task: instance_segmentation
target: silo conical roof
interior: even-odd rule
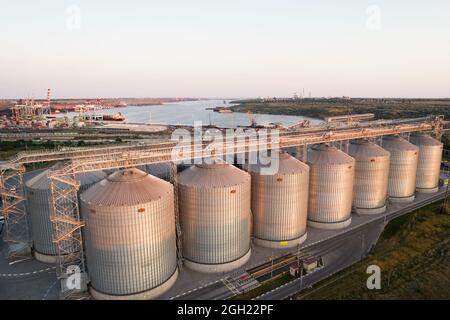
[[[172,185],[165,181],[152,176],[145,172],[135,168],[131,168],[117,171],[90,188],[80,196],[81,200],[89,204],[93,204],[101,206],[122,206],[142,204],[157,200],[166,195],[172,192]]]
[[[26,187],[33,189],[46,190],[50,189],[51,185],[51,181],[48,175],[51,169],[47,169],[37,175],[26,182]],[[105,173],[102,171],[95,172],[81,173],[76,174],[76,180],[82,185],[90,185],[100,180],[105,177]],[[57,183],[62,187],[65,186],[61,183]]]
[[[309,167],[305,164],[297,159],[293,157],[286,152],[279,152],[278,171],[274,174],[281,175],[285,175],[301,173],[309,171]],[[250,164],[247,171],[255,173],[260,173],[262,169],[269,167],[264,165],[258,164]]]
[[[308,164],[321,165],[325,164],[330,165],[334,165],[350,163],[354,162],[353,158],[335,147],[327,144],[318,144],[320,145],[315,145],[311,147],[311,149],[308,153]]]
[[[419,149],[418,147],[409,142],[405,139],[397,135],[393,135],[395,136],[389,136],[383,137],[382,146],[389,151],[418,151]]]
[[[362,160],[370,158],[381,157],[390,157],[390,152],[386,150],[374,143],[373,143],[366,139],[359,139],[350,141],[349,154],[353,157],[358,160]]]
[[[434,146],[439,146],[443,145],[442,142],[441,142],[426,134],[420,133],[414,133],[410,135],[410,142],[416,145],[421,146],[419,145]]]
[[[178,174],[178,184],[200,188],[219,188],[243,184],[250,180],[250,175],[247,173],[225,162],[218,161],[210,164],[198,164],[187,169]]]

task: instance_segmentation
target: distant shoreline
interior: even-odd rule
[[[445,119],[450,119],[450,99],[380,99],[358,98],[335,98],[331,99],[321,98],[312,98],[296,99],[287,98],[283,99],[265,99],[243,100],[231,101],[238,104],[229,108],[234,112],[251,112],[255,114],[263,114],[286,115],[302,116],[319,119],[323,119],[326,117],[353,114],[374,113],[376,119],[412,118],[423,117],[431,114],[436,115],[444,115]]]
[[[51,99],[51,105],[52,111],[60,111],[61,113],[74,112],[77,105],[102,105],[105,109],[118,108],[132,106],[155,106],[170,103],[182,102],[189,101],[208,100],[210,99],[198,98],[106,98],[104,99]],[[0,115],[10,115],[10,108],[17,104],[21,104],[25,103],[26,99],[0,99]],[[41,99],[37,99],[33,101],[37,104],[45,104],[47,100]]]

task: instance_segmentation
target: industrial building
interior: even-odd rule
[[[51,212],[49,199],[51,196],[50,186],[51,182],[48,176],[50,169],[47,169],[25,183],[25,191],[27,195],[27,204],[29,216],[29,220],[31,231],[31,238],[33,245],[33,249],[34,257],[41,262],[50,263],[56,263],[58,252],[53,237],[53,225],[50,218]],[[77,179],[80,184],[80,193],[105,177],[105,173],[99,172],[77,174]],[[65,184],[60,184],[59,188],[66,188]]]
[[[389,201],[405,202],[414,199],[415,192],[434,191],[438,183],[442,153],[442,144],[430,136],[413,132],[433,130],[433,122],[420,121],[415,123],[384,125],[371,131],[351,128],[325,134],[319,130],[296,136],[291,133],[281,139],[280,148],[308,146],[306,164],[283,152],[279,154],[279,168],[275,174],[263,175],[259,164],[245,167],[247,172],[217,158],[206,159],[177,173],[177,161],[170,162],[172,144],[151,145],[125,146],[91,150],[65,150],[42,154],[34,153],[18,155],[14,160],[23,163],[64,160],[76,157],[77,161],[44,171],[26,183],[26,210],[29,214],[36,259],[47,262],[56,262],[58,276],[66,271],[69,264],[80,263],[80,269],[88,274],[90,294],[97,299],[152,299],[160,296],[174,285],[183,266],[198,272],[213,273],[225,273],[245,266],[252,253],[252,245],[267,247],[274,250],[298,246],[306,239],[308,227],[330,230],[343,229],[351,224],[353,211],[359,214],[382,214]],[[22,174],[21,167],[15,172],[12,164],[2,165],[1,190],[4,213],[14,207],[16,216],[20,211],[20,187],[11,188],[4,182]],[[332,142],[350,140],[347,153],[335,147]],[[82,244],[77,251],[69,251],[77,239]],[[368,139],[383,136],[379,146]],[[399,133],[411,133],[410,142],[401,137]],[[72,253],[66,262],[62,252]],[[66,289],[64,295],[69,296],[73,292]]]
[[[248,170],[251,175],[251,184],[252,194],[251,198],[253,218],[253,242],[258,245],[273,248],[284,248],[296,246],[304,242],[307,235],[306,229],[309,186],[309,167],[305,164],[284,152],[279,155],[278,171],[274,174],[265,174],[261,172],[263,167],[261,164],[249,165]]]
[[[338,229],[347,227],[351,222],[351,216],[355,168],[355,159],[333,146],[328,144],[323,144],[312,146],[308,153],[308,164],[310,168],[309,194],[308,225],[312,227],[327,229]]]
[[[383,137],[382,147],[391,153],[390,166],[388,188],[388,193],[390,201],[397,202],[409,202],[413,201],[415,197],[416,181],[416,175],[420,148],[410,143],[405,139],[395,134],[394,136]]]
[[[178,176],[180,223],[183,242],[183,255],[185,265],[191,269],[203,272],[225,272],[238,268],[247,262],[251,254],[250,237],[251,229],[250,186],[250,175],[243,171],[223,161],[213,160],[211,164],[206,163],[195,165],[181,172]]]
[[[383,213],[386,209],[388,182],[390,162],[390,153],[374,143],[366,139],[352,140],[349,144],[349,155],[355,159],[355,180],[353,200],[353,206],[356,213],[361,214],[376,214]]]
[[[443,151],[443,143],[427,135],[419,133],[413,133],[410,137],[410,142],[419,147],[419,155],[416,178],[416,189],[418,192],[429,193],[437,192],[438,190],[439,177]]]
[[[176,249],[176,241],[173,185],[137,169],[124,169],[116,172],[91,187],[81,194],[80,198],[82,214],[86,222],[84,230],[87,268],[89,272],[91,284],[90,291],[93,297],[97,299],[149,299],[159,296],[174,284],[178,275]]]

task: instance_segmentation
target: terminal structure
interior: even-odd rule
[[[178,204],[179,185],[177,174],[177,164],[183,160],[204,158],[204,153],[193,147],[191,142],[182,144],[189,152],[174,154],[174,147],[180,147],[180,143],[168,139],[151,142],[91,148],[68,148],[54,151],[22,152],[8,162],[0,164],[0,192],[2,199],[2,207],[6,223],[6,238],[10,243],[11,259],[25,259],[30,253],[30,241],[27,229],[17,227],[25,225],[27,214],[25,208],[26,197],[24,193],[23,176],[26,164],[55,161],[65,161],[62,165],[51,169],[47,174],[50,182],[50,219],[52,223],[53,241],[56,247],[57,275],[61,282],[62,298],[70,298],[86,291],[86,285],[76,288],[67,287],[67,278],[77,270],[81,272],[85,285],[87,279],[83,235],[84,218],[80,216],[81,211],[79,205],[80,174],[118,169],[128,169],[152,164],[165,163],[170,166],[170,177],[173,187],[173,197],[169,197],[174,204],[174,211],[176,259],[179,272],[183,264],[183,252],[189,252],[189,248],[183,250],[182,231],[179,208],[185,208]],[[290,131],[281,131],[278,136],[262,141],[254,137],[237,136],[234,142],[226,141],[218,148],[206,140],[201,143],[200,148],[209,150],[211,154],[218,157],[250,152],[256,150],[271,150],[293,148],[297,149],[303,163],[308,163],[308,146],[326,144],[332,152],[344,153],[331,145],[339,144],[348,152],[348,141],[362,139],[376,141],[383,147],[383,136],[402,135],[407,138],[411,134],[432,133],[439,141],[446,124],[442,116],[430,116],[425,118],[383,121],[371,121],[335,126],[329,124]],[[81,201],[86,215],[97,212],[96,205],[102,203],[102,199],[81,197]],[[355,160],[346,154],[347,161],[340,161],[349,172],[349,177],[355,175],[355,168],[361,160],[355,155]],[[322,220],[309,222],[323,224],[348,222],[348,210],[344,211],[341,220]],[[156,284],[176,278],[172,271],[154,280]],[[116,288],[106,288],[101,279],[97,279],[96,285],[98,289],[108,290],[114,295]],[[235,259],[245,258],[247,245],[243,243],[241,252],[236,253]],[[311,157],[311,165],[324,159],[318,154]],[[201,266],[213,260],[206,260],[191,258]],[[110,182],[123,181],[124,177],[109,177]],[[243,148],[236,147],[236,141],[246,141]],[[364,207],[365,203],[356,199],[353,205]],[[300,227],[294,236],[301,237],[304,232]],[[369,205],[383,207],[382,200]],[[95,255],[95,250],[87,246],[88,254]],[[435,187],[424,183],[422,189]],[[316,183],[320,186],[326,182],[319,179]],[[311,152],[325,152],[322,147],[318,149]],[[231,261],[223,258],[219,262],[228,263]],[[317,172],[318,177],[325,173]],[[98,296],[104,294],[99,290]],[[394,185],[390,190],[396,190]]]

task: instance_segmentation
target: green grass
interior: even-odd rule
[[[386,119],[409,118],[422,117],[430,114],[439,115],[444,115],[445,119],[450,119],[450,99],[352,99],[351,101],[335,100],[322,100],[318,99],[312,100],[306,99],[304,100],[285,102],[264,102],[251,100],[249,101],[234,101],[241,104],[230,108],[236,112],[246,112],[250,111],[255,114],[270,114],[303,116],[322,119],[326,117],[352,114],[371,113],[375,114],[376,119]],[[450,149],[450,132],[443,136],[442,140],[445,149]]]
[[[392,221],[385,229],[372,255],[360,262],[317,284],[312,288],[297,295],[296,299],[450,299],[450,261],[449,257],[450,241],[450,214],[440,214],[441,203],[435,203]],[[381,290],[368,290],[366,286],[367,277],[366,270],[368,265],[380,265],[382,286]]]
[[[367,113],[374,113],[377,119],[392,119],[401,118],[422,117],[430,114],[439,115],[444,115],[446,119],[450,118],[450,99],[366,99],[358,98],[347,101],[340,99],[333,100],[321,99],[308,99],[293,101],[289,101],[265,102],[253,100],[247,101],[237,101],[238,105],[231,108],[236,112],[245,112],[250,111],[254,113],[276,114],[304,116],[316,118],[321,118],[341,115]]]

